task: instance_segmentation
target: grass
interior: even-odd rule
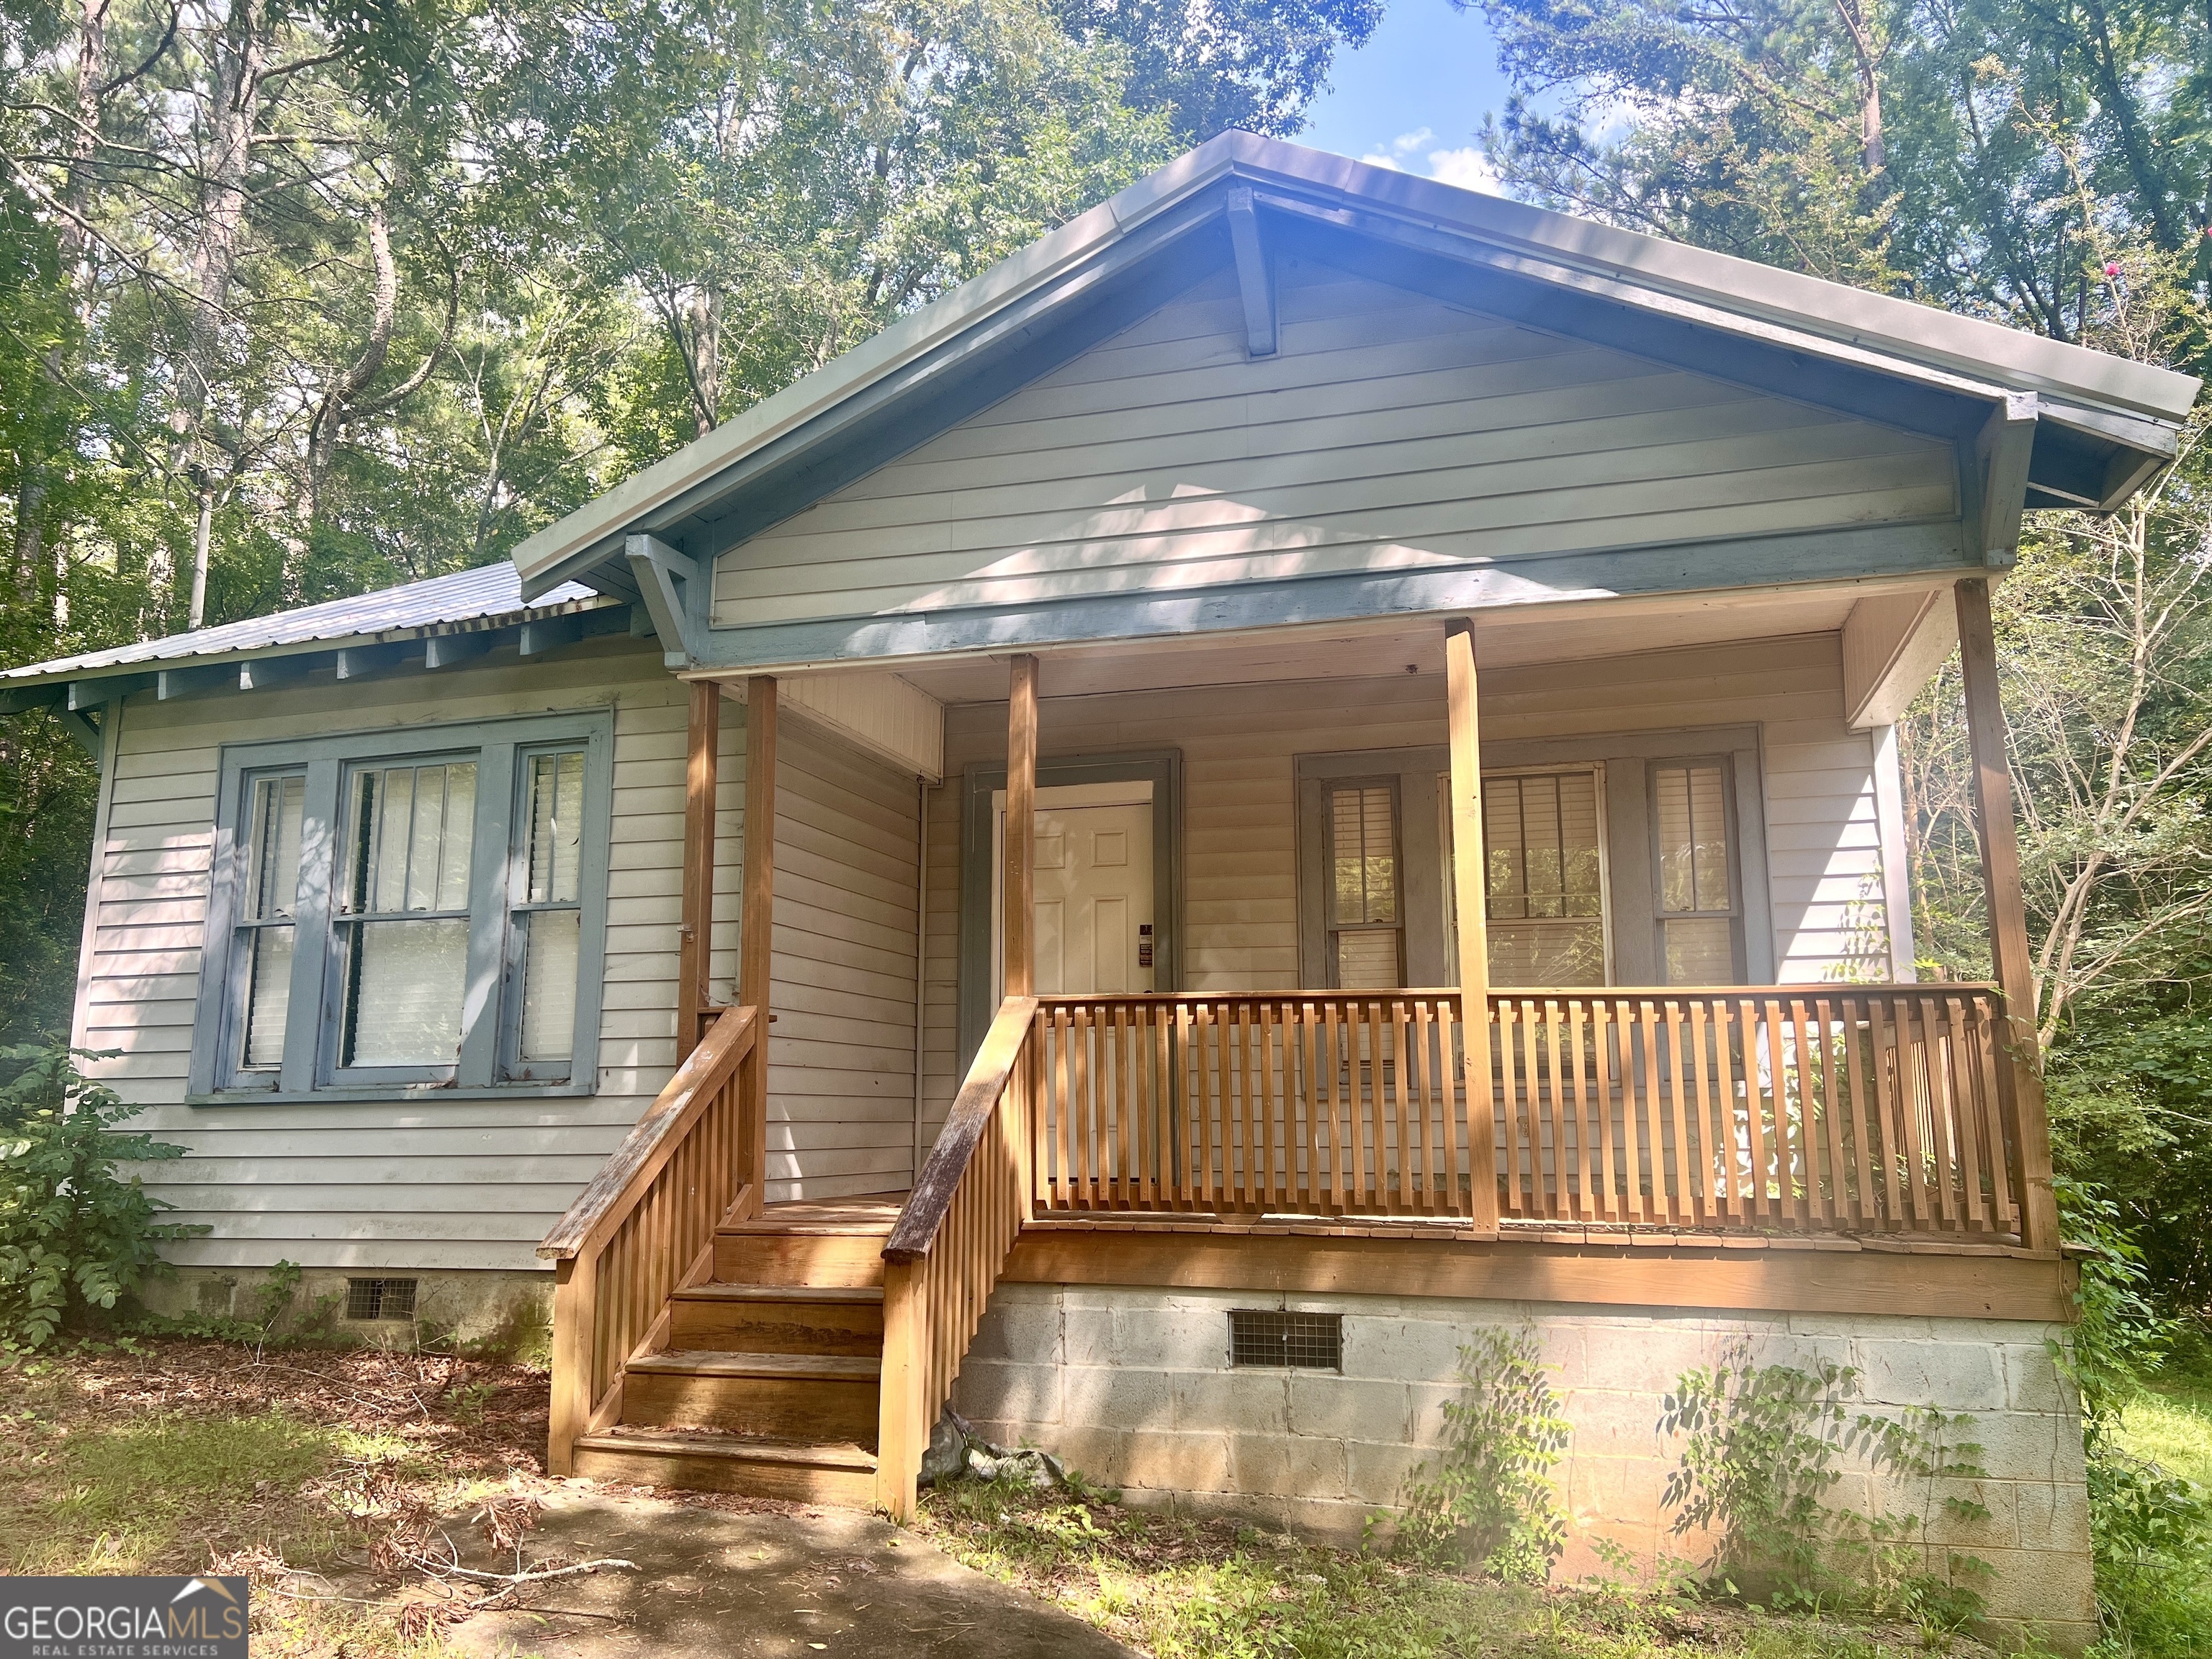
[[[2129,1403],[2124,1412],[2119,1438],[2124,1449],[2208,1489],[2212,1489],[2212,1377],[2203,1371],[2174,1370],[2150,1383],[2145,1392]]]
[[[1664,1653],[1673,1659],[1896,1659],[1925,1651],[1930,1638],[1916,1627],[1858,1626],[1830,1620],[1782,1618],[1601,1584],[1540,1591],[1412,1567],[1379,1554],[1330,1549],[1248,1526],[1130,1510],[1093,1496],[1042,1493],[1006,1482],[962,1484],[926,1494],[918,1528],[956,1559],[1057,1603],[1128,1644],[1162,1659],[1629,1659]],[[1938,1638],[1955,1655],[1986,1652],[1967,1640]]]
[[[0,1369],[0,1574],[244,1573],[253,1582],[250,1635],[256,1655],[348,1653],[360,1659],[415,1659],[440,1650],[434,1620],[401,1618],[404,1604],[362,1570],[398,1517],[455,1508],[536,1472],[544,1419],[544,1379],[517,1369],[406,1354],[268,1352],[214,1342],[163,1342],[77,1349]]]

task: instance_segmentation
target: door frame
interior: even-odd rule
[[[1182,753],[1176,749],[1038,759],[1036,781],[1040,787],[1144,781],[1152,784],[1155,933],[1154,984],[1158,991],[1182,989],[1183,799]],[[1006,787],[1006,767],[1003,762],[977,762],[966,766],[963,774],[958,1006],[961,1073],[964,1075],[996,1012],[990,1002],[992,951],[994,793]]]

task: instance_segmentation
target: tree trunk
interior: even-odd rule
[[[398,289],[397,264],[392,252],[386,204],[380,197],[371,208],[367,232],[372,265],[372,313],[368,338],[358,360],[333,380],[318,408],[311,427],[307,462],[307,518],[310,526],[319,521],[325,485],[352,404],[386,365],[394,325]]]
[[[722,298],[719,285],[709,279],[684,307],[690,340],[696,433],[703,437],[719,423],[721,370],[720,348],[723,321]]]
[[[203,626],[210,557],[214,491],[212,481],[204,471],[198,473],[198,510],[195,530],[193,562],[189,600],[187,629],[197,630]]]
[[[102,117],[102,98],[108,75],[106,23],[111,0],[85,0],[80,27],[74,103],[75,129],[70,140],[62,197],[65,212],[58,222],[57,234],[62,264],[80,299],[90,283],[89,239],[84,226],[89,216],[95,156]]]
[[[1866,14],[1861,0],[1836,0],[1837,13],[1851,42],[1859,89],[1862,161],[1869,179],[1886,170],[1886,150],[1878,71],[1882,52],[1875,39],[1874,25]]]

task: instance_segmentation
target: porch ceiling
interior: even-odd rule
[[[1364,678],[1407,672],[1443,676],[1443,617],[1270,629],[1263,633],[1106,642],[1043,650],[1046,696],[1060,696],[1293,680]],[[1929,591],[1925,581],[1912,585],[1878,584],[1747,593],[1614,599],[1475,612],[1480,661],[1485,669],[1592,659],[1659,649],[1838,631],[1862,599]],[[1003,702],[1007,696],[1007,669],[1000,653],[975,653],[897,665],[899,677],[944,704]]]

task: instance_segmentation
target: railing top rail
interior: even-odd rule
[[[753,1047],[757,1024],[756,1009],[739,1006],[723,1012],[614,1153],[536,1249],[540,1258],[558,1261],[579,1256],[614,1227],[663,1166],[720,1087]]]
[[[957,1188],[1027,1039],[1040,1000],[1034,996],[1006,998],[1000,1008],[883,1250],[885,1259],[912,1261],[929,1253]]]
[[[2000,994],[1994,982],[1938,981],[1915,982],[1830,981],[1786,984],[1724,986],[1662,986],[1491,987],[1488,994],[1492,1000],[1552,1000],[1693,999],[1765,1000],[1819,997],[1834,999],[1859,995]],[[1457,997],[1462,994],[1456,987],[1406,987],[1373,989],[1302,988],[1257,990],[1042,994],[1035,1000],[1041,1006],[1149,1005],[1315,999],[1369,1000],[1402,997]]]

